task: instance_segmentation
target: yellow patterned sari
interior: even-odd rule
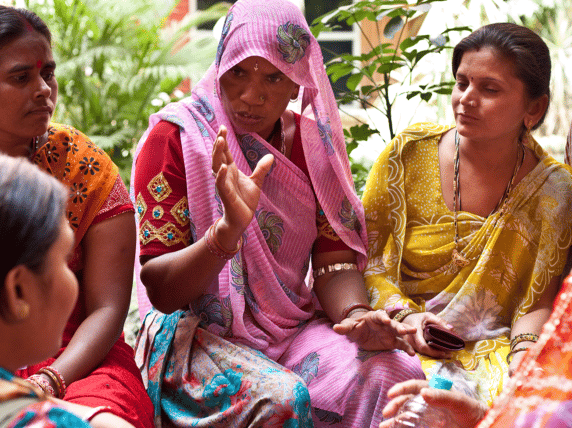
[[[437,372],[463,377],[466,392],[490,404],[502,389],[508,370],[506,360],[512,324],[532,307],[552,278],[561,275],[571,241],[572,223],[572,173],[569,167],[554,160],[533,140],[526,143],[539,160],[538,165],[513,189],[503,215],[499,211],[486,218],[462,211],[458,215],[459,248],[472,262],[461,268],[452,263],[451,256],[454,245],[453,214],[443,202],[438,161],[438,144],[442,134],[452,127],[424,123],[412,126],[396,137],[375,163],[368,179],[363,199],[369,240],[369,262],[364,274],[373,307],[390,311],[407,307],[436,314],[448,322],[467,343],[465,350],[456,352],[452,360],[441,361],[419,354],[424,370],[428,377]]]

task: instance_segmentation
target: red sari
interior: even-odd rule
[[[71,127],[52,123],[48,131],[48,142],[41,147],[34,156],[33,162],[70,188],[70,198],[66,212],[69,223],[75,234],[76,247],[71,267],[78,277],[80,289],[77,305],[69,319],[63,336],[62,347],[57,355],[41,363],[18,371],[16,375],[26,378],[35,373],[42,367],[49,365],[63,352],[78,328],[86,318],[85,299],[81,286],[82,258],[81,241],[90,226],[119,214],[133,210],[127,190],[120,177],[116,166],[105,152],[96,146],[83,134]],[[93,407],[100,406],[109,406],[113,413],[139,428],[153,428],[153,407],[143,385],[140,373],[134,361],[133,349],[125,342],[122,334],[103,361],[87,376],[68,385],[65,401]]]

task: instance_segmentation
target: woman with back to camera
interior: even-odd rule
[[[8,427],[39,427],[76,428],[92,426],[99,427],[128,428],[132,426],[108,411],[105,407],[91,408],[54,399],[29,383],[13,375],[18,368],[28,364],[34,364],[54,354],[61,345],[62,333],[78,297],[78,281],[68,266],[68,261],[73,254],[74,236],[65,216],[65,207],[68,197],[67,189],[55,179],[42,172],[24,159],[0,155],[0,241],[3,247],[3,256],[0,261],[0,336],[2,340],[0,351],[0,425]]]
[[[141,378],[133,358],[133,351],[123,340],[122,331],[130,300],[133,276],[131,261],[134,256],[136,234],[131,202],[117,169],[108,156],[80,132],[68,126],[50,123],[57,99],[58,85],[54,74],[56,66],[52,53],[50,30],[38,16],[27,10],[0,6],[0,151],[13,157],[26,157],[63,183],[70,193],[66,215],[75,236],[75,246],[70,265],[79,280],[79,299],[64,331],[62,349],[48,360],[19,370],[17,374],[42,388],[45,392],[68,401],[94,407],[104,405],[111,412],[140,428],[150,428],[152,424],[152,405],[145,392]]]
[[[371,311],[360,271],[365,264],[365,236],[362,207],[353,187],[338,110],[324,67],[321,51],[300,10],[289,1],[238,0],[227,14],[216,60],[188,98],[172,104],[151,117],[149,131],[143,136],[136,154],[133,180],[140,222],[141,279],[155,308],[146,317],[136,352],[150,395],[156,404],[157,426],[342,426],[347,427],[378,426],[388,387],[400,379],[423,376],[417,359],[395,349],[412,350],[402,337],[414,330],[390,321],[384,311]],[[302,115],[292,113],[287,104],[301,96]],[[313,291],[304,283],[311,258],[314,278]]]
[[[531,30],[514,24],[498,23],[485,26],[466,37],[455,47],[453,55],[453,75],[457,79],[451,95],[456,127],[422,124],[415,125],[398,135],[377,161],[369,177],[363,198],[370,242],[369,261],[364,280],[373,298],[373,306],[387,310],[395,318],[418,329],[409,339],[420,357],[427,378],[439,371],[454,377],[458,387],[489,405],[503,387],[506,374],[517,366],[525,351],[537,340],[542,326],[547,320],[559,287],[571,240],[572,219],[569,214],[572,201],[572,179],[569,167],[556,161],[539,146],[529,132],[542,124],[549,103],[550,57],[546,44]],[[436,324],[448,331],[454,331],[466,341],[466,348],[460,351],[445,351],[429,347],[423,330],[427,324]]]

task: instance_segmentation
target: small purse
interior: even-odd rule
[[[463,339],[457,335],[435,324],[427,324],[424,329],[424,338],[428,345],[436,349],[447,351],[457,351],[462,349],[465,347],[465,343]]]

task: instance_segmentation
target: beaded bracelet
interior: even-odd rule
[[[506,358],[507,364],[510,364],[514,355],[515,354],[519,352],[526,351],[528,350],[528,347],[522,347],[520,348],[514,349],[512,350],[508,353]]]
[[[523,334],[519,334],[517,335],[511,340],[510,345],[510,349],[512,350],[520,343],[527,341],[533,342],[537,342],[539,338],[540,337],[536,334],[529,333],[525,333]]]
[[[409,315],[417,312],[416,310],[408,308],[409,309],[404,309],[399,311],[392,319],[395,321],[400,322],[402,322],[405,317]]]
[[[42,376],[38,374],[34,374],[26,379],[29,383],[31,383],[41,389],[44,393],[49,395],[56,398],[56,394],[53,388],[47,379]]]
[[[341,315],[341,320],[343,320],[347,318],[355,311],[359,309],[363,309],[366,311],[373,311],[374,309],[370,306],[367,304],[353,302],[355,303],[351,303],[344,308]]]
[[[229,252],[229,251],[223,248],[216,238],[215,232],[216,226],[221,219],[222,218],[218,218],[213,225],[211,225],[204,236],[205,242],[210,252],[217,257],[224,260],[229,260],[233,258],[235,254],[239,251],[243,243],[243,237],[241,236],[238,242],[235,250]]]
[[[62,399],[65,395],[67,388],[66,384],[62,375],[58,370],[51,366],[47,366],[41,368],[38,372],[38,374],[44,374],[48,376],[53,381],[56,386],[57,390],[57,398]]]

